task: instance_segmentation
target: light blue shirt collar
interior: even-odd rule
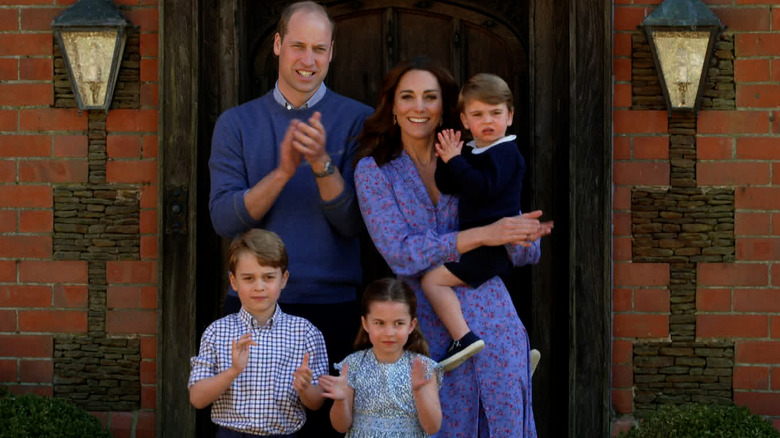
[[[297,108],[287,101],[279,89],[277,79],[273,92],[273,96],[275,101],[288,110],[299,109],[306,109],[315,105],[325,96],[327,89],[324,83],[322,83],[315,93],[310,97],[310,99],[301,106]]]

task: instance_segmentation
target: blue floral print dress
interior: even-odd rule
[[[445,376],[440,394],[443,416],[442,428],[436,436],[441,438],[508,437],[535,438],[536,434],[532,405],[528,334],[516,312],[505,285],[497,276],[477,288],[459,287],[453,288],[461,302],[464,315],[472,330],[484,339],[486,346],[484,350]],[[451,338],[422,292],[419,279],[427,271],[449,261],[456,261],[460,256],[455,246],[458,228],[457,197],[442,194],[437,205],[433,204],[410,157],[403,151],[400,156],[380,167],[372,157],[363,158],[357,165],[355,173],[356,192],[365,223],[375,245],[395,274],[409,283],[417,295],[419,324],[430,346],[432,358],[442,357]],[[507,245],[514,266],[537,263],[540,256],[539,241],[528,247]]]

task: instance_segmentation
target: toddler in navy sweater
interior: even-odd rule
[[[439,141],[436,145],[438,160],[435,173],[436,185],[442,193],[459,195],[459,229],[464,230],[489,224],[506,217],[519,215],[522,182],[526,165],[513,136],[506,136],[507,127],[513,123],[513,97],[505,81],[493,74],[477,74],[464,85],[459,97],[462,124],[475,138],[464,147],[458,131],[446,130],[438,134]],[[458,298],[452,288],[464,284],[474,288],[494,277],[511,269],[512,265],[504,246],[483,246],[464,253],[458,262],[449,262],[426,273],[421,282],[423,291],[450,334],[454,339],[440,363],[445,371],[455,368],[484,347],[484,342],[470,330],[464,318]]]

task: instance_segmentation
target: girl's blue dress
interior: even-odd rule
[[[351,354],[334,366],[341,371],[344,363],[348,363],[348,373],[347,380],[350,387],[354,388],[353,420],[345,438],[426,438],[430,436],[423,431],[419,422],[411,385],[411,371],[414,358],[421,357],[429,373],[434,372],[439,386],[441,382],[441,373],[432,359],[406,350],[396,363],[381,363],[377,361],[372,349],[366,349]]]

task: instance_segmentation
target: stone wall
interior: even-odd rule
[[[138,187],[99,184],[75,185],[57,185],[54,192],[54,225],[53,242],[54,258],[65,260],[137,260],[139,256],[140,241],[139,230],[140,195]]]
[[[670,302],[669,333],[672,342],[636,342],[633,347],[634,403],[635,413],[640,416],[662,404],[673,404],[693,402],[712,403],[731,403],[734,347],[730,342],[696,342],[696,291],[697,263],[720,263],[733,262],[735,251],[734,220],[735,208],[733,187],[696,187],[696,117],[692,114],[674,114],[669,117],[668,126],[670,138],[669,159],[671,183],[667,186],[634,186],[631,191],[632,261],[636,263],[663,263],[669,265],[669,292]]]
[[[139,376],[140,346],[138,339],[107,338],[105,325],[107,305],[106,261],[139,259],[140,242],[139,229],[140,195],[138,187],[109,184],[92,184],[76,185],[56,185],[54,192],[54,225],[53,242],[54,258],[62,260],[88,260],[88,334],[84,336],[59,336],[54,338],[54,394],[92,411],[124,411],[138,409],[140,401],[140,380]]]
[[[135,339],[107,338],[96,336],[63,336],[55,339],[54,350],[54,396],[67,399],[73,403],[91,411],[130,411],[138,408],[140,403],[140,341]]]
[[[0,353],[0,389],[16,394],[31,393],[65,398],[87,408],[116,437],[149,438],[155,437],[157,396],[157,295],[158,221],[159,51],[161,18],[158,1],[114,1],[131,24],[110,111],[78,111],[51,25],[53,19],[76,1],[6,1],[0,7]]]
[[[634,377],[636,392],[634,403],[635,413],[641,417],[661,404],[705,403],[732,404],[732,379],[734,360],[734,346],[730,343],[707,342],[674,342],[661,342],[639,343],[634,345]]]
[[[63,335],[54,338],[54,358],[53,393],[91,411],[128,411],[138,409],[141,401],[140,368],[140,343],[138,339],[106,337],[107,292],[106,261],[140,260],[140,185],[106,184],[106,114],[98,111],[88,111],[88,182],[84,184],[54,184],[53,200],[54,220],[52,237],[53,257],[58,260],[83,260],[88,262],[88,290],[87,335]],[[131,33],[123,60],[112,108],[138,107],[139,73],[138,34]],[[61,58],[55,58],[55,84],[56,106],[76,106],[70,87],[64,89],[58,79],[68,85]]]

